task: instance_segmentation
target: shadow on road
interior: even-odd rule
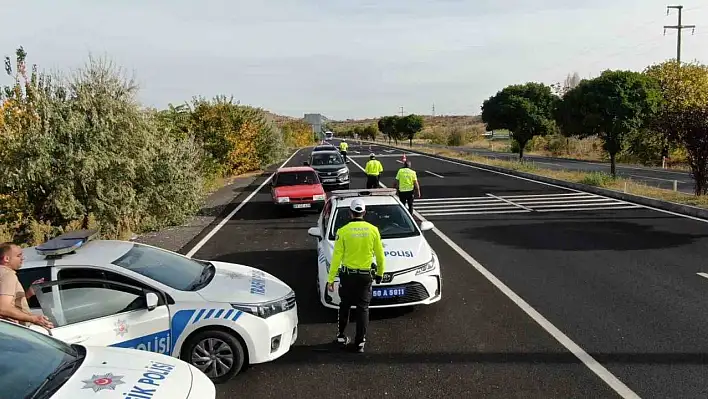
[[[658,230],[652,227],[628,222],[616,221],[592,221],[584,222],[543,220],[543,223],[513,224],[488,226],[466,229],[461,232],[471,239],[490,242],[509,247],[528,249],[562,251],[623,250],[641,250],[677,247],[692,243],[696,240],[708,237],[706,234],[681,234]]]
[[[366,352],[362,354],[355,354],[349,353],[331,344],[309,345],[296,345],[292,347],[290,352],[274,362],[272,366],[299,364],[334,364],[357,363],[369,364],[373,363],[382,364],[461,364],[470,363],[493,364],[581,364],[580,360],[572,354],[567,352],[560,353],[556,352],[475,352],[461,353],[445,352],[423,353],[392,353]],[[649,365],[666,364],[703,365],[708,364],[708,353],[590,353],[590,355],[602,364],[642,364]]]

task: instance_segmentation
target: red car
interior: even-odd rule
[[[271,194],[273,203],[283,208],[292,209],[311,209],[322,210],[326,199],[326,195],[318,176],[315,170],[308,166],[299,166],[297,167],[285,167],[277,170],[271,182]]]

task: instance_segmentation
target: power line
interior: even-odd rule
[[[677,40],[677,63],[681,66],[681,47],[682,33],[683,29],[691,28],[694,31],[691,33],[695,33],[695,25],[682,25],[682,15],[683,5],[677,5],[673,6],[667,6],[667,15],[669,15],[671,9],[678,9],[678,25],[664,25],[664,36],[666,33],[666,29],[676,29],[678,33]]]

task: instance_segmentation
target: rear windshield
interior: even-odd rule
[[[403,238],[417,236],[420,234],[414,222],[401,206],[397,205],[367,205],[364,220],[372,224],[378,228],[382,239]],[[337,230],[349,222],[351,219],[348,207],[339,207],[336,211],[335,220],[329,235],[329,240],[335,240]]]
[[[335,165],[339,165],[344,163],[343,159],[339,153],[318,153],[312,155],[311,165],[314,166]]]
[[[318,184],[319,182],[316,174],[312,171],[300,171],[296,172],[282,172],[277,175],[275,183],[276,187],[286,186],[301,185],[305,185]]]

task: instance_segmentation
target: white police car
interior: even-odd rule
[[[25,263],[17,274],[25,287],[40,278],[45,278],[45,283],[31,285],[36,295],[29,300],[33,312],[46,315],[55,324],[50,334],[68,343],[141,349],[171,355],[184,360],[200,369],[216,383],[224,382],[238,373],[244,365],[271,361],[287,353],[297,337],[297,307],[293,290],[282,281],[260,270],[246,266],[221,262],[196,260],[152,246],[127,241],[91,240],[96,231],[83,230],[65,234],[38,246],[24,249]]]
[[[333,293],[325,289],[333,251],[336,231],[350,220],[349,205],[354,198],[359,198],[364,201],[366,208],[365,220],[378,227],[382,239],[386,264],[384,276],[381,284],[374,283],[370,308],[379,308],[430,304],[441,300],[441,272],[439,263],[436,255],[423,235],[423,231],[431,230],[434,226],[431,222],[422,222],[419,228],[407,209],[399,200],[394,189],[369,189],[365,190],[340,190],[332,192],[319,218],[317,226],[309,229],[307,233],[317,239],[318,265],[318,290],[322,304],[329,308],[337,308],[340,302],[337,288],[339,279],[335,277],[335,289]],[[373,256],[372,265],[376,263]]]
[[[38,399],[42,398],[61,399],[105,398],[128,399],[214,399],[216,395],[214,384],[200,370],[178,359],[159,354],[118,348],[94,347],[75,344],[71,345],[13,323],[0,320],[0,351],[4,358],[0,365],[0,396],[5,399],[22,398]]]

